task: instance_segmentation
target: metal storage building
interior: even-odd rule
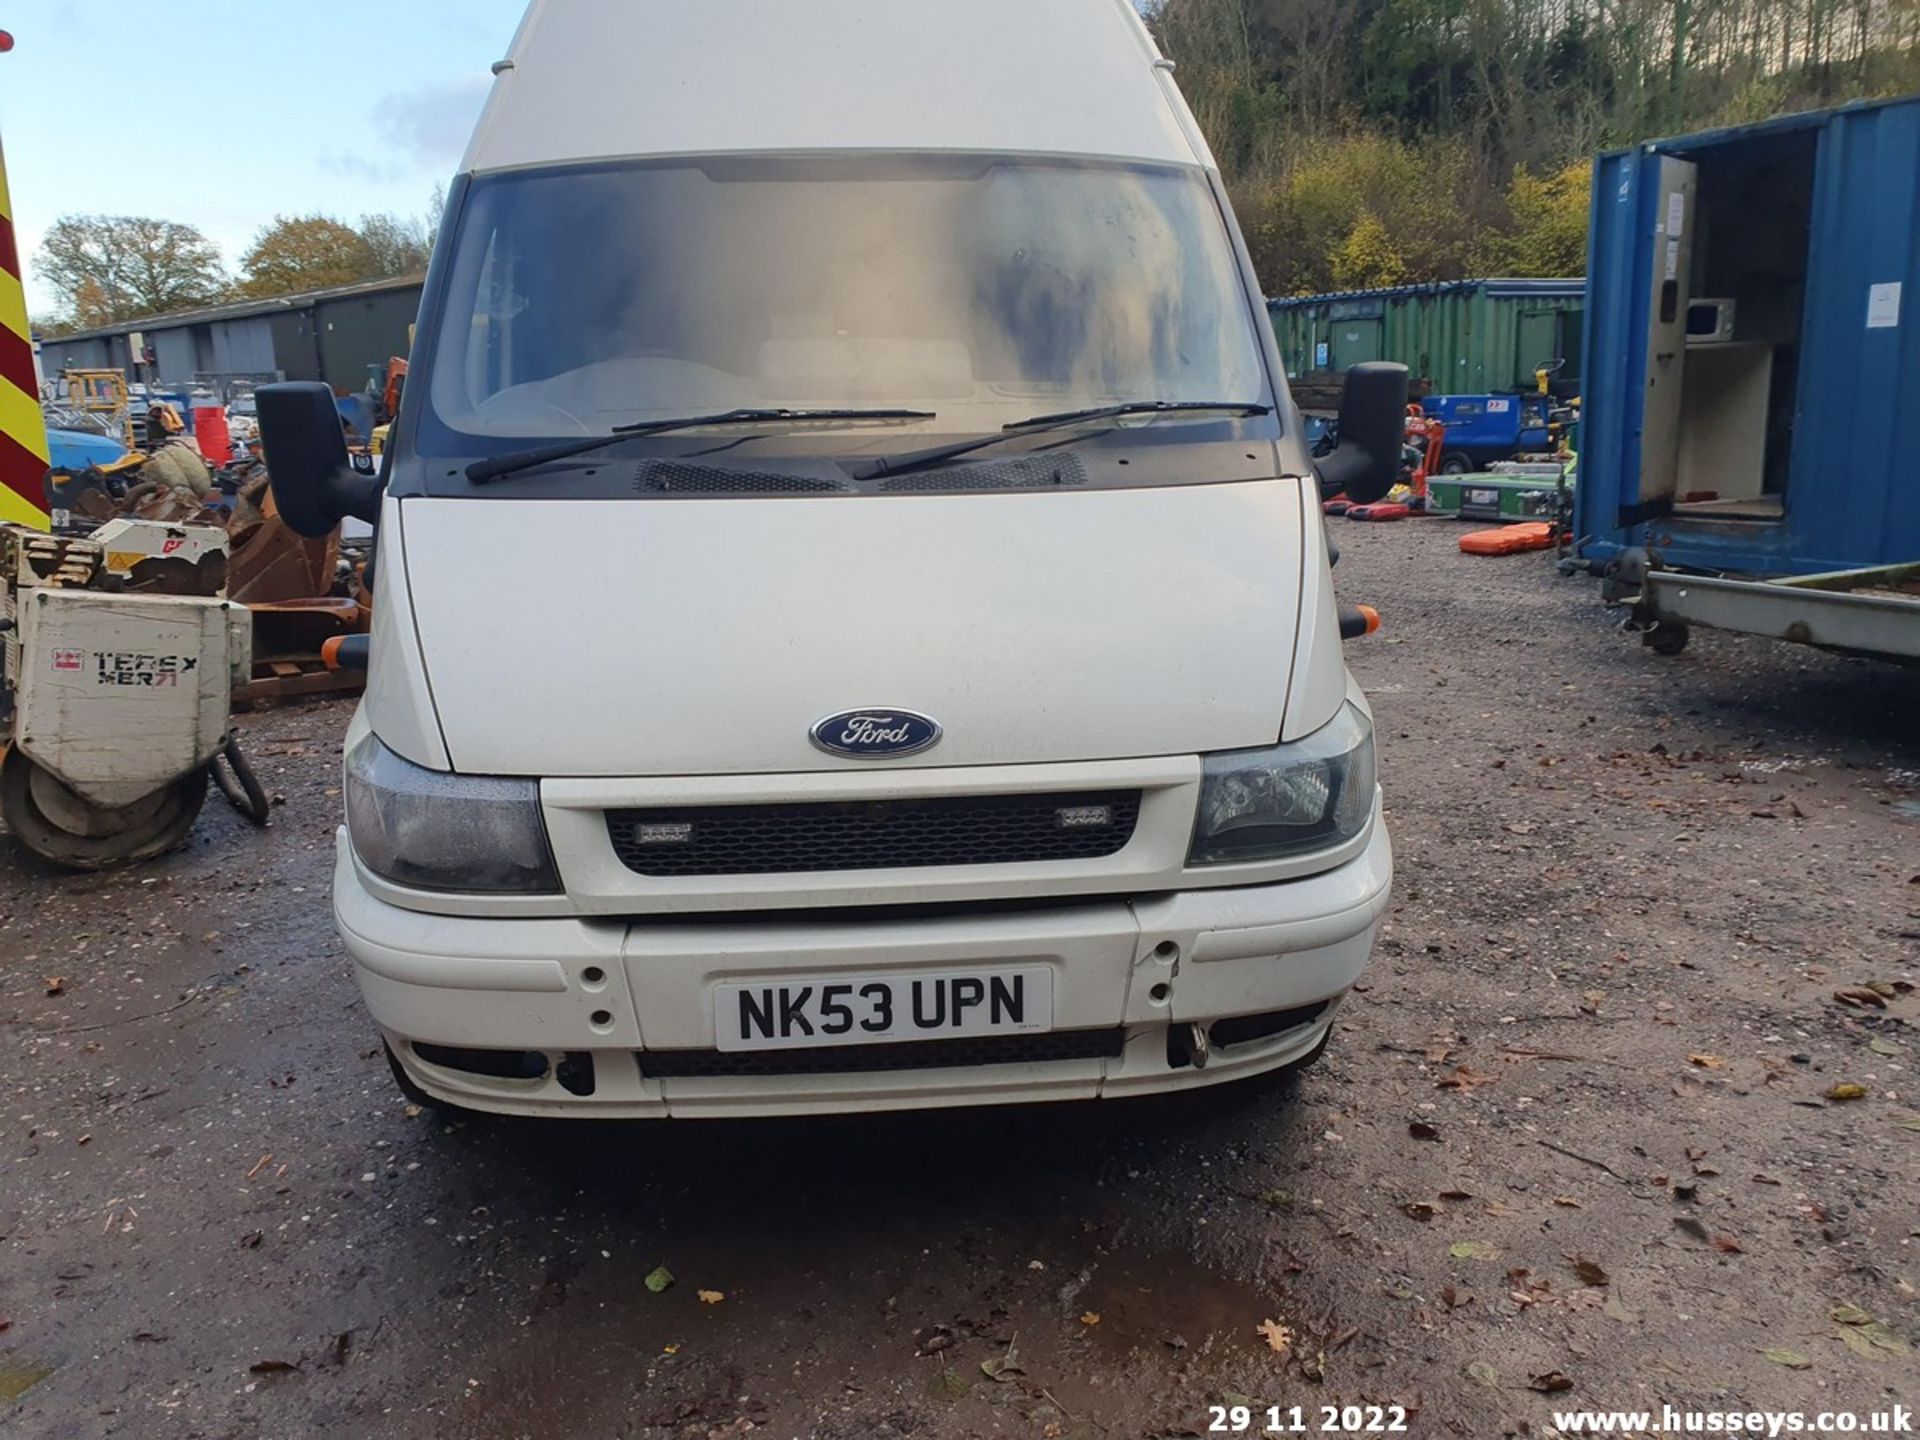
[[[1582,556],[1602,565],[1625,549],[1649,551],[1657,564],[1705,572],[1792,576],[1920,560],[1920,109],[1918,97],[1854,105],[1641,145],[1601,156],[1595,166],[1587,307],[1586,388],[1575,535]]]
[[[1580,279],[1516,279],[1467,280],[1269,300],[1268,309],[1288,372],[1297,390],[1322,388],[1356,362],[1387,359],[1408,365],[1417,393],[1485,393],[1534,388],[1536,369],[1557,358],[1568,362],[1557,378],[1569,382],[1578,376],[1585,283]]]
[[[373,369],[383,369],[389,357],[407,354],[424,278],[409,276],[137,320],[40,341],[41,372],[49,379],[68,368],[118,368],[132,378],[175,387],[205,376],[278,374],[285,379],[323,380],[340,391],[363,390]],[[136,334],[155,356],[152,365],[136,371],[131,342]]]

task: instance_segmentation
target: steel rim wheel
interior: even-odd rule
[[[0,762],[0,816],[13,836],[31,852],[50,863],[74,870],[97,870],[138,863],[169,851],[185,840],[204,802],[208,777],[206,767],[199,768],[127,807],[100,807],[86,800],[13,747]]]

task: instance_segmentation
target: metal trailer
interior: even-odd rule
[[[1608,599],[1632,607],[1631,625],[1656,652],[1671,655],[1683,650],[1695,625],[1764,636],[1851,655],[1920,664],[1920,563],[1772,579],[1694,575],[1650,565],[1644,551],[1629,551],[1618,558],[1607,579]]]
[[[1269,300],[1269,314],[1296,395],[1320,387],[1337,393],[1338,379],[1355,363],[1385,359],[1409,366],[1415,393],[1480,393],[1534,389],[1536,370],[1556,358],[1568,362],[1555,378],[1565,387],[1577,383],[1585,289],[1583,279],[1471,279],[1467,280]]]

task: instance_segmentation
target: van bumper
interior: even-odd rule
[[[364,888],[343,832],[339,838],[334,889],[335,917],[368,1008],[409,1080],[432,1099],[490,1113],[588,1118],[749,1117],[1090,1099],[1199,1088],[1282,1068],[1308,1057],[1325,1039],[1335,1011],[1365,966],[1390,892],[1393,852],[1378,813],[1368,846],[1356,859],[1316,877],[1262,886],[1192,890],[1135,898],[1065,899],[1058,906],[928,915],[756,919],[750,912],[708,921],[446,917],[390,906]],[[716,1050],[711,993],[719,981],[909,972],[1043,961],[1054,971],[1054,1032],[1031,1040],[1017,1059],[896,1068],[903,1051],[889,1044],[860,1047],[852,1068],[825,1073],[785,1071],[787,1051],[725,1056]],[[1211,1037],[1200,1065],[1189,1038],[1198,1030]]]

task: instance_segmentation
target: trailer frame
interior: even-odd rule
[[[1666,567],[1645,550],[1622,551],[1605,569],[1605,596],[1609,603],[1631,606],[1628,628],[1640,632],[1644,643],[1662,654],[1677,654],[1686,646],[1692,626],[1758,635],[1850,655],[1920,665],[1920,562],[1790,577],[1762,578],[1701,574]]]

